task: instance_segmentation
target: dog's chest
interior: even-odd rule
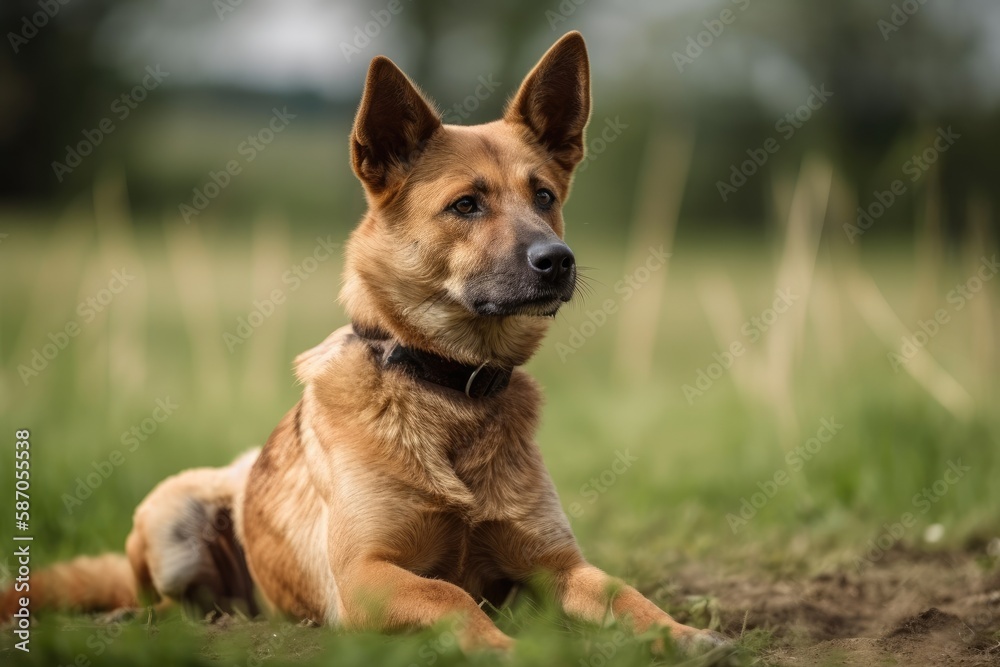
[[[420,536],[411,544],[412,550],[410,556],[402,566],[422,576],[448,581],[462,588],[475,598],[485,597],[496,604],[502,603],[504,575],[497,561],[496,545],[492,543],[496,526],[491,522],[480,524],[471,522],[459,512],[433,512],[422,516],[416,534]],[[492,599],[498,595],[502,598],[498,602]]]
[[[396,478],[435,498],[439,508],[452,510],[474,522],[507,519],[511,507],[516,507],[519,494],[530,492],[527,486],[539,473],[540,461],[534,454],[531,427],[512,417],[501,405],[492,409],[481,407],[457,412],[414,401],[410,403],[397,403],[382,412],[376,431],[381,460],[394,469]]]

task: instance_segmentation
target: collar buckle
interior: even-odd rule
[[[470,392],[472,386],[480,371],[487,365],[486,361],[477,367],[471,374],[466,384],[464,392],[467,397],[473,398]],[[487,388],[488,393],[489,388]]]

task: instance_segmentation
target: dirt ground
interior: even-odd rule
[[[680,595],[710,592],[717,602],[723,630],[730,637],[759,627],[773,632],[773,638],[763,656],[768,663],[787,666],[840,665],[852,666],[885,665],[964,667],[1000,665],[1000,573],[995,568],[990,572],[965,553],[931,554],[897,550],[888,553],[876,563],[801,579],[771,576],[755,579],[744,576],[713,577],[697,572],[676,573],[683,587],[674,593]]]

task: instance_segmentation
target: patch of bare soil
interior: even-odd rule
[[[806,578],[770,575],[713,577],[702,571],[676,573],[684,588],[676,590],[677,602],[686,594],[710,594],[717,599],[723,630],[728,636],[739,636],[742,631],[763,628],[773,633],[773,640],[763,656],[769,663],[788,666],[889,665],[948,667],[1000,666],[1000,573],[986,571],[969,553],[928,554],[899,549],[860,569],[853,567]]]

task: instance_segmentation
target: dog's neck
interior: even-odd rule
[[[381,294],[355,273],[348,270],[341,293],[341,300],[355,328],[392,340],[405,347],[434,355],[475,368],[483,364],[494,367],[511,368],[524,364],[536,350],[548,327],[548,321],[538,317],[482,317],[469,314],[456,305],[445,317],[427,315],[427,309],[408,309],[392,302],[389,294]],[[423,321],[415,322],[414,311],[423,316]],[[444,308],[444,304],[437,304],[437,308]]]
[[[500,393],[508,386],[514,368],[483,363],[478,365],[466,364],[434,353],[403,345],[383,329],[353,324],[355,334],[369,346],[381,367],[398,369],[417,379],[453,390],[473,399],[488,398]]]

